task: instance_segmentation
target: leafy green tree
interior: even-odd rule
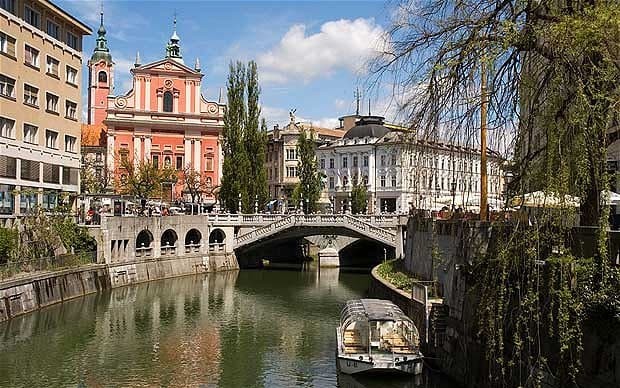
[[[177,171],[170,167],[160,168],[149,161],[141,161],[136,165],[130,160],[126,158],[121,160],[120,166],[122,171],[121,177],[118,183],[118,190],[120,193],[146,199],[161,196],[162,192],[163,184],[167,182],[177,182]]]
[[[203,193],[206,189],[204,178],[201,173],[197,171],[192,167],[188,163],[183,170],[182,175],[183,190],[190,195],[192,203],[195,203],[197,198],[199,198],[201,193]]]
[[[93,194],[100,194],[106,192],[112,182],[112,175],[106,166],[103,167],[99,173],[97,171],[91,158],[86,158],[83,163],[80,173],[80,185],[82,193]]]
[[[366,185],[363,184],[363,182],[359,182],[353,186],[351,194],[351,210],[353,214],[362,214],[366,213],[367,209],[368,193]]]
[[[18,233],[17,229],[11,228],[0,228],[0,264],[5,263],[14,259],[17,251],[18,243]]]
[[[307,213],[313,213],[318,211],[318,202],[322,188],[321,174],[318,169],[315,151],[316,145],[313,137],[313,133],[303,129],[300,134],[297,147],[299,160],[298,167],[300,183],[300,191],[303,196],[303,206]]]
[[[260,90],[256,65],[255,61],[250,61],[247,67],[240,62],[230,64],[227,86],[228,105],[224,115],[224,127],[222,135],[222,141],[224,158],[222,182],[219,196],[225,209],[232,212],[240,211],[249,213],[254,211],[256,197],[261,207],[267,200],[267,177],[265,163],[265,152],[267,139],[266,132],[266,124],[263,120],[259,128],[260,107],[259,102]],[[241,197],[242,208],[238,210],[239,196]]]

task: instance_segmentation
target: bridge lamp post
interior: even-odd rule
[[[242,210],[242,206],[241,193],[239,193],[238,196],[238,213],[241,214]]]
[[[255,201],[254,212],[256,215],[258,212],[258,196],[256,193],[255,197]]]
[[[455,208],[455,203],[456,185],[456,181],[453,177],[452,183],[451,181],[451,186],[452,204],[452,212],[454,212]]]

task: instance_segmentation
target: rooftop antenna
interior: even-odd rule
[[[219,92],[218,103],[221,104],[222,102],[222,87],[219,88]]]
[[[356,115],[359,116],[360,104],[360,98],[361,96],[359,92],[359,88],[356,88],[356,90],[354,94],[354,96],[356,99]]]
[[[368,102],[368,115],[371,116],[371,102],[369,97]]]

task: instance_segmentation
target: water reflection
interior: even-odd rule
[[[334,356],[336,343],[334,332],[338,323],[340,307],[345,300],[363,296],[368,286],[368,274],[350,274],[334,269],[321,271],[241,271],[173,279],[113,290],[99,295],[92,295],[48,308],[32,314],[16,318],[0,327],[0,386],[48,386],[85,385],[90,387],[107,386],[207,386],[238,387],[343,386],[350,387],[413,387],[391,379],[369,380],[336,375]],[[437,387],[418,380],[424,387]]]

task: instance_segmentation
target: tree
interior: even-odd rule
[[[160,168],[149,161],[141,161],[136,164],[127,158],[121,158],[120,168],[122,172],[118,184],[118,191],[122,194],[133,196],[138,198],[145,199],[161,196],[164,183],[178,180],[177,171],[169,167]]]
[[[192,203],[195,203],[197,198],[206,190],[204,178],[201,173],[197,171],[189,164],[184,167],[182,174],[182,179],[184,191],[190,195]]]
[[[617,271],[610,268],[607,258],[607,206],[601,206],[601,194],[608,186],[606,167],[606,148],[608,141],[615,138],[620,115],[620,90],[616,81],[620,78],[620,5],[619,1],[518,0],[492,1],[427,0],[423,2],[401,1],[379,58],[372,64],[376,79],[390,76],[398,94],[406,92],[401,106],[420,136],[456,140],[477,148],[482,102],[488,103],[488,127],[499,138],[512,138],[517,161],[514,180],[509,189],[512,194],[538,190],[553,192],[561,198],[567,193],[582,198],[581,224],[598,226],[599,238],[593,267],[583,260],[570,256],[566,236],[571,232],[566,220],[575,214],[569,207],[542,211],[535,229],[512,223],[496,243],[498,249],[474,262],[475,288],[480,296],[476,323],[487,361],[488,386],[541,386],[541,370],[551,371],[559,386],[573,385],[579,369],[582,311],[614,306],[616,316],[620,311],[617,296],[620,290]],[[537,287],[544,280],[549,287]],[[545,327],[545,333],[536,330]]]
[[[315,144],[312,132],[308,133],[309,132],[302,128],[298,141],[297,147],[299,159],[298,166],[300,184],[300,191],[303,196],[303,201],[308,205],[302,204],[308,213],[315,213],[318,209],[318,202],[322,188],[322,184],[321,175],[318,169],[315,151]]]
[[[353,214],[362,214],[366,213],[367,209],[368,201],[368,193],[366,185],[363,182],[359,182],[353,186],[351,194],[351,210]]]
[[[98,194],[105,193],[112,183],[113,174],[110,173],[107,166],[103,166],[99,172],[96,168],[95,163],[92,158],[84,158],[80,174],[80,185],[82,193],[93,194]]]
[[[260,88],[258,84],[258,75],[255,61],[249,61],[247,68],[240,62],[230,65],[227,89],[228,105],[224,115],[224,127],[222,138],[224,154],[223,174],[220,192],[220,198],[225,208],[230,211],[253,212],[256,198],[261,206],[267,201],[267,177],[265,163],[265,155],[267,138],[266,133],[266,124],[263,120],[259,129],[260,108],[259,103]],[[242,209],[238,209],[239,198],[241,198]]]

